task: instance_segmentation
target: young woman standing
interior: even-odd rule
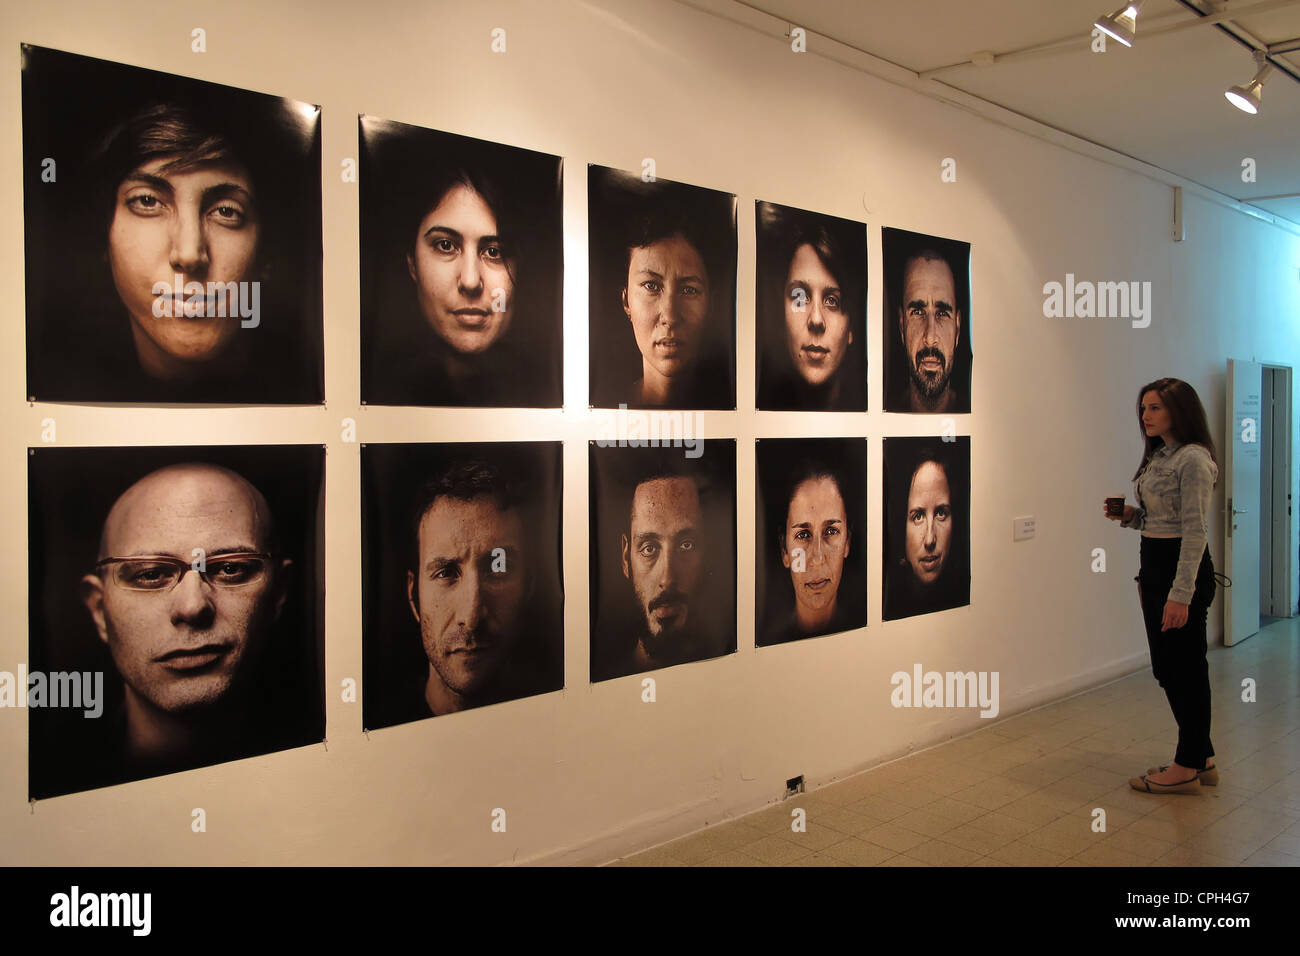
[[[1134,479],[1137,507],[1125,506],[1122,515],[1107,513],[1107,517],[1142,531],[1138,585],[1155,678],[1165,690],[1180,733],[1173,763],[1129,780],[1133,789],[1150,793],[1193,792],[1200,786],[1219,783],[1210,736],[1211,708],[1207,658],[1206,615],[1215,593],[1215,575],[1208,549],[1208,518],[1218,467],[1204,409],[1193,387],[1179,379],[1163,378],[1142,387],[1138,395],[1137,414],[1144,438],[1144,453]]]

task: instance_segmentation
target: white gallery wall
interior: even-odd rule
[[[902,669],[998,671],[1001,718],[1144,667],[1148,652],[1134,587],[1139,536],[1100,517],[1100,498],[1129,489],[1141,449],[1133,411],[1139,385],[1166,374],[1188,379],[1202,395],[1216,436],[1223,436],[1226,358],[1300,362],[1300,236],[1189,192],[1185,199],[1186,242],[1170,241],[1172,188],[1148,176],[1068,150],[815,55],[792,53],[789,43],[668,0],[465,3],[446,0],[90,4],[5,2],[0,41],[9,74],[0,94],[0,279],[4,283],[0,467],[0,590],[9,614],[0,638],[0,669],[16,672],[27,659],[27,447],[42,444],[42,420],[54,418],[58,445],[325,443],[327,744],[27,804],[27,711],[0,708],[0,863],[55,864],[596,862],[765,805],[798,773],[814,786],[987,725],[975,709],[893,708],[890,675]],[[326,407],[212,409],[29,405],[25,391],[19,44],[26,42],[303,100],[322,105]],[[659,176],[732,192],[739,196],[738,411],[702,413],[704,436],[738,440],[738,653],[656,673],[657,702],[642,703],[641,676],[588,683],[587,442],[598,434],[587,404],[586,164],[638,169],[649,156]],[[342,160],[356,156],[359,112],[556,154],[565,157],[565,410],[362,408],[359,401],[357,186],[340,178]],[[565,691],[363,734],[360,704],[342,701],[340,683],[361,676],[360,444],[341,440],[341,420],[355,418],[358,441],[564,440]],[[972,242],[973,413],[955,419],[972,446],[972,604],[968,608],[881,623],[881,437],[938,433],[937,418],[881,413],[880,230],[885,225]],[[757,198],[869,223],[869,408],[865,415],[754,412],[754,205]],[[863,631],[754,649],[754,438],[855,435],[869,439],[869,626]],[[1043,286],[1070,273],[1083,280],[1151,282],[1152,320],[1045,318]],[[1209,545],[1217,565],[1223,558],[1222,486]],[[1013,543],[1012,517],[1035,515],[1037,537]],[[1222,637],[1222,598],[1210,610],[1210,640]],[[1092,573],[1093,548],[1106,549],[1107,573]],[[191,52],[193,28],[206,30],[207,53]],[[506,29],[506,52],[491,52],[492,28]],[[941,182],[942,159],[956,160],[957,182]],[[202,807],[207,832],[191,832],[192,810]],[[496,808],[506,811],[506,833],[491,830]]]

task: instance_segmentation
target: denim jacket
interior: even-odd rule
[[[1208,523],[1213,487],[1219,471],[1206,448],[1199,444],[1187,443],[1172,446],[1163,445],[1155,451],[1134,482],[1137,505],[1132,521],[1121,521],[1123,526],[1161,534],[1180,534],[1181,540],[1176,575],[1167,599],[1190,605],[1200,563],[1208,542]]]

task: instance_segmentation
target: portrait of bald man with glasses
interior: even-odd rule
[[[264,496],[242,476],[214,465],[180,464],[162,468],[140,479],[116,500],[104,524],[96,567],[81,579],[81,597],[123,681],[127,753],[134,762],[169,763],[197,749],[220,744],[240,721],[240,695],[284,607],[290,560],[275,557],[273,518]]]
[[[39,799],[316,744],[324,739],[323,527],[324,447],[301,445],[33,448],[29,454],[29,670],[53,675],[74,674],[100,688],[93,719],[51,697],[29,712],[29,797]]]

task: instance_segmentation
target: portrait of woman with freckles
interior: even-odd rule
[[[970,604],[970,438],[961,435],[948,442],[940,438],[884,438],[884,577],[883,620],[892,620]]]
[[[677,409],[735,408],[735,308],[736,208],[734,195],[663,180],[645,182],[640,175],[590,165],[588,172],[589,218],[590,406]]]
[[[865,224],[756,201],[756,308],[758,361],[756,405],[759,409],[813,411],[866,411],[866,311],[867,257]]]
[[[562,257],[561,160],[554,156],[362,115],[360,122],[362,401],[369,404],[489,407],[559,407],[562,403]]]
[[[865,534],[867,444],[865,439],[761,439],[756,444],[758,499],[755,531],[758,550],[756,569],[756,646],[768,646],[806,638],[854,630],[867,625]]]
[[[36,400],[224,404],[309,403],[322,401],[319,151],[319,110],[314,106],[33,47],[24,48],[24,149],[28,160],[27,247],[29,396]]]

